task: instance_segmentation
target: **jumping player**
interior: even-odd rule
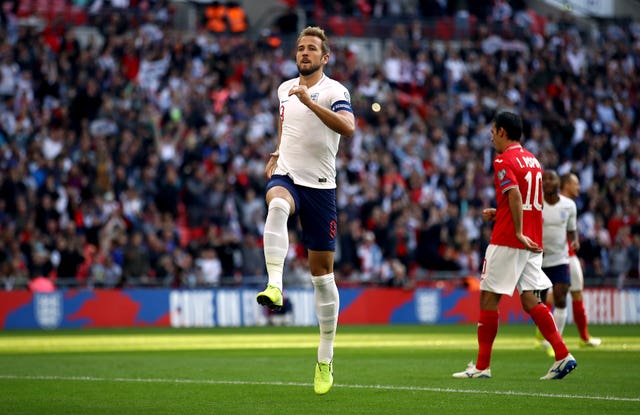
[[[296,62],[300,76],[286,81],[278,87],[279,111],[278,146],[271,155],[265,170],[268,180],[266,198],[268,209],[264,230],[264,252],[268,278],[267,288],[257,295],[257,303],[276,310],[283,306],[283,268],[289,244],[287,223],[290,216],[297,214],[300,220],[303,242],[308,254],[308,261],[314,288],[315,306],[320,333],[314,380],[315,394],[327,394],[333,385],[333,351],[339,308],[339,295],[334,276],[335,239],[337,234],[336,157],[341,136],[353,136],[355,129],[355,121],[350,101],[350,94],[344,86],[324,74],[324,66],[329,62],[330,50],[324,31],[317,27],[306,27],[297,38]]]

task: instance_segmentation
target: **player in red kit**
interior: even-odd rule
[[[522,120],[518,115],[506,111],[496,114],[491,131],[491,139],[497,154],[493,162],[497,207],[483,210],[483,217],[487,220],[495,220],[490,243],[486,250],[481,279],[480,310],[477,332],[479,348],[476,363],[471,362],[466,370],[452,374],[454,378],[491,378],[490,362],[493,343],[497,334],[499,321],[498,306],[502,295],[512,295],[517,287],[523,309],[529,314],[540,331],[553,348],[556,360],[545,376],[539,379],[562,379],[577,366],[576,360],[569,352],[556,326],[551,312],[540,300],[540,291],[552,287],[551,281],[542,271],[542,170],[538,159],[520,145],[520,138],[522,134]]]

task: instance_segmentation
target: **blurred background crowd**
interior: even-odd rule
[[[477,278],[492,226],[481,219],[481,210],[494,204],[490,126],[496,109],[516,110],[525,120],[523,145],[537,155],[545,168],[578,174],[582,190],[578,201],[580,253],[588,285],[637,285],[640,262],[640,23],[636,20],[579,19],[569,14],[538,14],[523,1],[291,1],[259,31],[253,30],[245,4],[233,2],[172,2],[167,0],[67,1],[1,1],[0,38],[0,289],[25,289],[34,277],[45,277],[61,287],[127,287],[134,286],[199,287],[263,284],[265,272],[261,241],[264,218],[264,166],[276,143],[277,86],[285,79],[297,76],[292,45],[301,26],[321,24],[330,36],[332,56],[328,74],[349,88],[358,125],[355,137],[342,139],[338,160],[339,231],[335,273],[340,284],[403,286],[470,284]],[[284,283],[289,286],[310,284],[304,252],[292,230]],[[176,22],[185,3],[197,11],[195,24],[184,31]],[[220,22],[218,11],[239,13]]]

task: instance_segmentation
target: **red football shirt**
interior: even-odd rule
[[[507,147],[503,153],[496,156],[493,162],[494,174],[494,182],[497,204],[495,221],[490,243],[497,245],[507,246],[520,249],[525,249],[524,245],[516,238],[513,221],[506,192],[511,188],[518,187],[522,197],[523,218],[522,222],[523,234],[542,247],[542,211],[543,203],[542,180],[542,169],[539,161],[519,144],[514,144]]]

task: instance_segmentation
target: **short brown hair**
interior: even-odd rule
[[[318,38],[322,41],[322,51],[323,55],[330,54],[330,49],[327,37],[323,29],[319,27],[315,26],[308,26],[301,32],[297,40],[298,43],[302,37],[307,36],[314,36]]]
[[[572,172],[570,172],[563,174],[560,178],[560,186],[561,188],[565,186],[575,179],[576,181],[580,181],[579,180],[576,174]]]

